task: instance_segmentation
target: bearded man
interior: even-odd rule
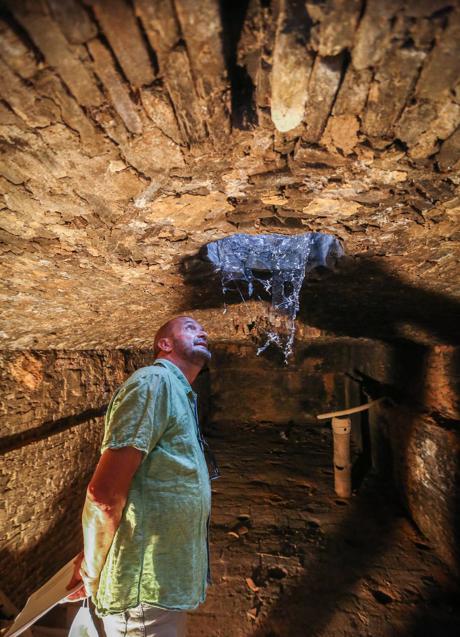
[[[155,360],[153,365],[139,369],[116,391],[108,407],[100,460],[88,487],[83,513],[84,549],[68,588],[73,588],[81,580],[82,586],[68,598],[76,600],[90,595],[109,637],[135,636],[180,637],[185,634],[186,611],[194,608],[204,601],[209,577],[209,552],[208,537],[211,493],[210,482],[197,415],[196,395],[190,386],[210,356],[207,335],[202,326],[191,317],[181,316],[170,320],[158,330],[154,341]]]

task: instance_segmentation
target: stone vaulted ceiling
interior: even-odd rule
[[[258,233],[334,232],[343,242],[350,261],[341,274],[312,284],[309,298],[327,311],[327,321],[304,312],[304,321],[324,330],[369,336],[368,321],[392,323],[391,335],[405,335],[394,326],[406,320],[430,331],[434,324],[416,320],[444,304],[447,322],[456,307],[460,198],[460,6],[456,0],[272,0],[226,1],[198,0],[3,0],[0,24],[0,148],[2,299],[1,341],[6,348],[72,348],[149,346],[156,326],[173,314],[193,310],[200,319],[206,312],[211,335],[239,330],[231,311],[224,316],[216,279],[186,276],[200,262],[194,256],[205,243],[236,232]],[[365,305],[373,313],[356,322],[356,317]],[[330,316],[342,313],[349,321],[334,323]]]

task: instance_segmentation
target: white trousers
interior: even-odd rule
[[[102,618],[105,632],[107,637],[185,637],[186,612],[169,610],[163,609],[142,603],[140,605],[121,613],[109,615]]]

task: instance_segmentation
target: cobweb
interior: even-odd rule
[[[274,313],[288,317],[288,335],[269,330],[266,335],[266,342],[257,350],[258,355],[273,343],[283,351],[286,363],[292,353],[295,334],[295,321],[299,308],[300,292],[305,276],[317,267],[333,267],[344,252],[339,240],[332,235],[311,232],[300,235],[286,235],[276,234],[258,235],[236,234],[207,244],[207,257],[220,273],[224,298],[227,291],[238,291],[245,302],[240,283],[246,284],[248,298],[253,295],[255,282],[260,283],[270,298]]]

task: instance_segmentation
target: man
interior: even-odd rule
[[[154,365],[137,370],[115,393],[108,407],[101,457],[88,487],[83,513],[84,550],[78,563],[69,590],[82,581],[82,587],[68,598],[75,600],[91,595],[108,637],[139,635],[166,637],[178,637],[185,634],[185,612],[204,602],[209,572],[208,534],[210,507],[210,484],[197,417],[196,400],[191,384],[210,357],[206,332],[198,322],[186,315],[170,320],[158,330],[154,343],[155,360]]]

